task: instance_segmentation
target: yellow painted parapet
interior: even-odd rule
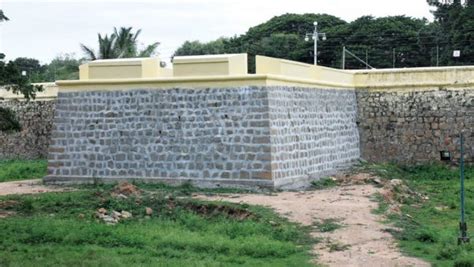
[[[251,86],[276,86],[280,85],[318,88],[386,90],[422,90],[474,88],[474,66],[452,67],[418,68],[371,70],[341,70],[270,57],[256,56],[256,74],[247,74],[247,54],[225,54],[218,55],[174,57],[172,70],[161,68],[159,58],[147,58],[104,60],[93,61],[80,67],[81,80],[75,81],[56,81],[60,88],[65,91],[130,89],[137,88],[162,88],[181,87],[192,88],[215,87]]]
[[[364,89],[380,91],[392,90],[399,91],[454,89],[474,89],[474,66],[419,68],[369,70],[342,70],[318,66],[287,60],[261,56],[256,56],[256,74],[247,74],[247,54],[230,54],[222,55],[175,57],[173,69],[161,68],[159,58],[141,58],[106,60],[97,60],[80,66],[80,80],[60,81],[53,83],[43,83],[45,91],[37,94],[37,100],[54,99],[59,91],[108,90],[125,90],[139,88],[171,88],[175,87],[192,88],[251,86],[291,86],[336,89]],[[23,95],[17,95],[0,88],[0,99],[22,99]]]
[[[97,60],[84,64],[79,67],[80,71],[80,80],[112,79],[142,78],[168,77],[171,76],[171,69],[162,68],[160,65],[160,59],[156,57],[154,58],[139,58],[119,59]]]
[[[445,89],[450,89],[467,88],[474,89],[474,66],[458,66],[456,67],[434,67],[414,68],[392,69],[368,70],[356,70],[351,72],[354,73],[354,87],[360,89],[383,90],[422,90]]]
[[[256,74],[268,74],[315,81],[324,86],[335,87],[354,88],[354,76],[352,72],[348,71],[313,65],[304,63],[281,59],[262,56],[256,56]]]
[[[244,75],[248,74],[247,61],[247,54],[223,54],[219,55],[188,56],[178,56],[173,58],[173,76],[176,77],[209,76],[234,75]]]
[[[57,96],[58,90],[58,86],[54,83],[35,83],[35,85],[42,85],[44,90],[41,92],[36,93],[36,97],[35,100],[52,100],[56,98]],[[0,88],[0,100],[5,99],[3,100],[18,99],[22,99],[24,98],[22,94],[15,94],[3,88]]]

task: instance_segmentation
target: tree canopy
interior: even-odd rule
[[[288,59],[308,63],[313,63],[313,41],[307,42],[304,37],[314,29],[313,22],[317,20],[319,32],[327,34],[327,40],[318,42],[318,65],[340,68],[342,63],[342,51],[344,46],[353,53],[366,60],[373,66],[377,68],[434,66],[438,65],[467,64],[474,64],[473,46],[474,40],[474,12],[472,5],[473,0],[467,0],[465,4],[455,4],[461,0],[454,0],[453,4],[440,4],[435,12],[435,22],[403,16],[394,16],[377,18],[370,16],[363,16],[349,23],[337,17],[325,14],[286,14],[275,17],[266,22],[251,28],[243,35],[228,38],[222,37],[214,41],[204,43],[197,41],[187,41],[175,51],[175,56],[226,53],[248,53],[250,58],[249,70],[254,71],[253,57],[257,54]],[[346,68],[363,68],[366,66],[350,57],[346,57]],[[453,59],[451,52],[456,49],[461,50],[462,59]],[[443,9],[452,10],[448,12]]]
[[[0,22],[3,21],[8,21],[9,19],[10,18],[6,17],[3,11],[4,10],[0,10]]]
[[[43,90],[42,86],[36,85],[31,84],[29,78],[25,74],[14,61],[10,61],[7,63],[0,61],[0,86],[14,93],[19,94],[23,94],[26,99],[35,98],[37,92]]]
[[[98,41],[99,47],[97,52],[93,49],[83,44],[80,45],[86,57],[91,60],[102,59],[127,58],[142,57],[147,57],[151,56],[156,52],[159,42],[153,43],[140,50],[138,47],[138,37],[142,31],[140,30],[133,32],[132,27],[121,27],[120,29],[114,28],[114,32],[110,35],[106,34],[104,35],[98,34]]]
[[[17,58],[12,62],[22,71],[26,71],[26,75],[30,82],[36,83],[43,82],[53,82],[57,80],[71,80],[79,78],[79,67],[82,62],[82,60],[74,58],[74,56],[70,54],[64,54],[56,57],[48,64],[42,65],[37,59],[20,57],[21,58]]]
[[[5,55],[6,54],[0,53],[0,86],[7,90],[17,94],[23,94],[26,99],[28,100],[35,97],[37,92],[43,90],[43,87],[38,85],[31,85],[29,78],[25,74],[14,61],[9,61],[8,63],[4,63]],[[9,20],[4,14],[2,10],[0,10],[0,22]],[[28,64],[25,63],[25,65],[35,64],[37,62],[28,61]]]
[[[437,43],[442,45],[443,49],[440,59],[443,65],[459,65],[474,64],[474,0],[467,0],[463,1],[459,0],[443,1],[438,1],[428,0],[428,3],[436,8],[433,13],[435,20],[435,24],[437,28],[440,38],[436,39]],[[461,55],[458,59],[452,56],[452,51],[459,50],[461,51]]]

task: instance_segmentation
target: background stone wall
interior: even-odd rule
[[[0,100],[0,106],[9,108],[15,112],[16,116],[20,123],[22,128],[21,132],[0,132],[0,159],[20,158],[29,159],[46,158],[48,154],[48,148],[55,109],[55,101],[32,101],[28,102],[16,100]]]
[[[278,87],[269,89],[269,105],[272,148],[272,166],[273,176],[277,185],[295,187],[329,174],[332,174],[338,170],[346,168],[359,159],[359,136],[356,123],[357,113],[356,92],[352,90]]]
[[[376,162],[385,162],[390,161],[402,163],[435,162],[440,160],[440,151],[447,150],[452,152],[456,161],[459,157],[459,132],[464,131],[465,141],[466,160],[472,162],[474,158],[474,90],[468,90],[397,91],[373,92],[365,90],[357,90],[358,114],[358,121],[361,140],[361,150],[362,158]]]

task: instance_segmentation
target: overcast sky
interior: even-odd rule
[[[363,15],[383,16],[394,15],[404,15],[432,20],[426,0],[258,0],[141,0],[137,1],[103,0],[0,0],[0,7],[11,20],[0,24],[0,51],[6,54],[7,58],[26,57],[37,58],[45,64],[60,53],[75,53],[76,57],[82,57],[79,42],[97,48],[97,33],[110,33],[114,26],[132,26],[136,29],[143,29],[139,39],[144,44],[160,41],[159,55],[166,60],[171,56],[176,48],[186,40],[208,41],[223,36],[231,36],[245,33],[248,28],[264,22],[274,16],[286,13],[326,13],[337,16],[347,21],[351,21]]]

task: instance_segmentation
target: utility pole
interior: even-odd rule
[[[345,69],[346,53],[348,54],[357,60],[365,65],[367,69],[368,68],[375,69],[374,67],[368,64],[369,63],[365,61],[360,58],[353,53],[348,50],[344,45],[343,47],[342,64],[342,69]]]
[[[395,68],[396,60],[396,51],[394,47],[392,52],[393,56],[393,68]]]
[[[368,69],[368,50],[366,48],[366,58],[365,62],[367,63],[366,65],[366,69]]]
[[[460,138],[460,182],[461,186],[460,191],[461,196],[460,199],[461,204],[460,221],[459,225],[460,227],[460,235],[458,238],[458,245],[460,245],[464,243],[469,243],[470,240],[467,234],[467,224],[465,220],[465,191],[464,178],[465,180],[464,173],[464,137],[462,132],[461,131]]]
[[[438,68],[439,64],[439,46],[437,43],[436,52],[436,65]]]
[[[346,48],[347,47],[343,46],[342,59],[342,69],[346,69],[345,68],[346,63],[345,65],[346,58]]]
[[[318,59],[318,41],[321,36],[322,41],[325,41],[326,39],[326,34],[324,33],[319,33],[318,30],[317,25],[318,27],[318,22],[315,21],[313,24],[314,25],[314,29],[313,33],[307,33],[305,39],[306,41],[313,40],[314,40],[314,65],[317,65]]]

